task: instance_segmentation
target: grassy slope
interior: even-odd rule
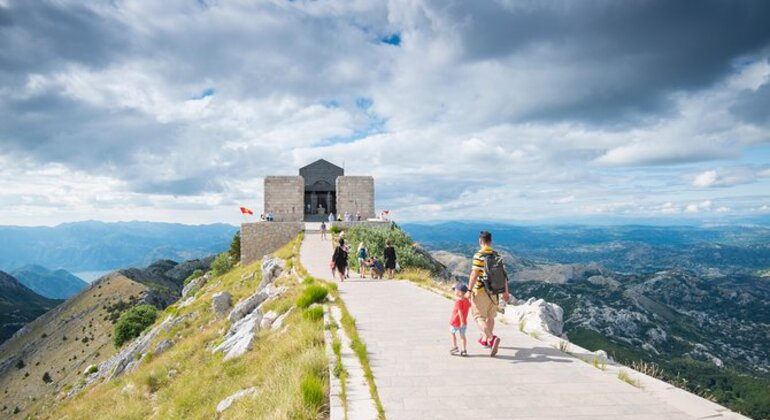
[[[239,358],[223,363],[221,354],[212,355],[209,349],[222,341],[222,334],[228,326],[227,319],[216,319],[211,309],[211,296],[218,291],[227,291],[232,294],[234,303],[251,294],[260,281],[259,262],[246,267],[239,267],[220,277],[212,279],[196,296],[195,303],[185,308],[170,307],[158,318],[160,323],[167,315],[196,313],[197,317],[160,336],[157,340],[174,338],[177,344],[162,354],[142,364],[135,372],[125,375],[117,380],[98,384],[52,410],[41,411],[45,418],[80,419],[83,413],[92,413],[93,418],[143,419],[147,418],[170,419],[216,418],[215,408],[218,402],[241,389],[253,386],[259,389],[258,395],[240,400],[224,413],[223,418],[325,418],[327,408],[315,406],[303,401],[300,383],[308,376],[319,376],[328,396],[328,373],[325,353],[322,321],[305,319],[300,311],[294,311],[285,322],[285,331],[260,331],[252,350]],[[301,289],[294,277],[283,277],[276,282],[290,288],[281,298],[266,304],[266,309],[284,311],[291,307]],[[294,241],[276,254],[290,258],[297,248],[298,242]],[[242,274],[256,272],[255,278],[242,279]]]
[[[3,344],[1,351],[3,360],[8,355],[18,355],[24,362],[25,368],[19,369],[13,366],[0,374],[0,390],[5,410],[0,411],[4,415],[8,415],[17,407],[26,415],[28,407],[50,399],[60,391],[79,380],[84,369],[91,364],[97,364],[116,353],[111,337],[113,327],[111,322],[106,318],[109,314],[105,305],[139,295],[147,287],[121,276],[113,275],[81,293],[27,325],[28,332]],[[47,371],[54,382],[45,384],[42,378]]]

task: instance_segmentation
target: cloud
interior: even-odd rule
[[[403,219],[442,217],[538,218],[591,214],[678,214],[707,199],[736,213],[759,207],[770,191],[751,153],[762,153],[770,143],[770,127],[765,106],[770,78],[770,29],[765,23],[770,4],[754,0],[733,8],[711,0],[694,5],[656,0],[621,5],[592,1],[578,7],[570,3],[431,1],[397,2],[340,1],[248,2],[82,2],[71,0],[30,2],[0,1],[0,158],[5,166],[0,181],[8,190],[4,203],[20,203],[0,209],[0,221],[12,222],[27,214],[44,222],[91,215],[140,218],[155,215],[171,219],[176,209],[187,219],[239,221],[228,209],[238,202],[259,209],[262,175],[287,174],[318,157],[345,164],[348,173],[375,175],[379,206],[393,209]],[[54,216],[43,216],[56,202],[63,203]],[[755,191],[739,190],[750,181]]]
[[[753,169],[745,167],[734,167],[732,168],[725,168],[718,170],[708,170],[694,176],[692,180],[692,186],[700,188],[723,187],[729,187],[737,185],[752,183],[756,181],[756,177],[762,172],[757,173]]]

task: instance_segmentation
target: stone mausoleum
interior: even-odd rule
[[[274,221],[282,222],[301,221],[320,221],[328,218],[329,213],[359,215],[363,221],[375,217],[374,198],[374,179],[370,176],[346,176],[342,168],[322,159],[299,169],[299,176],[267,176],[264,180],[264,212],[273,214]]]
[[[357,221],[334,223],[346,228],[348,224],[363,223],[384,227],[390,226],[390,222],[369,220],[375,218],[374,191],[374,179],[370,176],[346,176],[342,168],[322,159],[299,169],[299,176],[265,176],[264,181],[264,214],[272,214],[273,222],[264,222],[244,223],[241,227],[241,260],[243,264],[249,264],[276,250],[305,229],[305,222],[318,222],[328,219],[330,212],[337,216],[347,213]],[[360,222],[355,216],[360,215]]]

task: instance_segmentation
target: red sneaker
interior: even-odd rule
[[[478,343],[484,347],[489,347],[489,345],[488,341],[484,340],[481,339],[483,338],[479,338],[478,341]]]
[[[497,354],[500,343],[500,338],[496,336],[493,336],[490,346],[491,347],[490,356],[493,357]]]

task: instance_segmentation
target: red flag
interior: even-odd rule
[[[254,214],[252,210],[249,209],[244,207],[240,207],[240,210],[242,214],[247,214],[252,215]]]

